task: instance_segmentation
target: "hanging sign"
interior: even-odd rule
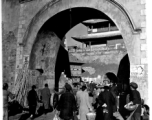
[[[90,75],[94,74],[95,73],[95,69],[91,67],[83,67],[82,69],[90,73]]]
[[[81,66],[73,65],[70,66],[71,70],[72,76],[81,76]]]
[[[144,75],[144,65],[131,65],[130,68],[130,75],[132,76],[143,77]]]
[[[29,55],[24,55],[23,58],[23,68],[28,68],[29,62]]]

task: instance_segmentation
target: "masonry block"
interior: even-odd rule
[[[20,33],[18,33],[18,38],[22,38],[22,34]]]
[[[21,58],[19,61],[19,64],[23,65],[21,64],[23,64],[23,60]]]
[[[22,25],[26,23],[26,20],[22,19],[24,20],[21,20],[20,19],[19,24],[23,24]]]
[[[146,21],[142,21],[144,22],[141,22],[141,27],[146,27]]]
[[[146,33],[141,33],[140,35],[140,39],[146,39]]]
[[[16,69],[21,69],[22,68],[22,64],[17,64],[16,67]]]
[[[147,58],[141,58],[141,64],[147,64],[148,63]]]
[[[19,18],[20,21],[25,20],[25,17],[21,14]]]
[[[147,56],[147,51],[141,51],[141,58],[146,58]]]
[[[16,54],[19,55],[20,55],[20,50],[17,50]]]
[[[21,53],[19,56],[19,59],[22,59],[23,57]]]
[[[140,42],[140,44],[146,44],[147,43],[146,39],[141,39]]]
[[[141,0],[141,4],[146,4],[146,0]]]
[[[25,5],[23,4],[21,4],[20,7],[20,15],[22,15],[23,14]]]
[[[22,22],[20,23],[25,24],[26,22],[26,20],[22,20]]]
[[[25,32],[25,29],[21,29],[20,28],[19,33],[21,33],[21,34]]]
[[[22,42],[22,38],[24,37],[19,37],[21,38],[18,38],[17,44],[19,47]]]
[[[141,11],[141,15],[146,15],[146,9],[142,9]]]
[[[146,33],[146,28],[141,28],[143,33]]]
[[[140,16],[140,21],[146,21],[146,16],[140,15],[141,17]],[[140,26],[142,29],[141,25],[140,23]]]
[[[19,30],[20,29],[23,27],[21,23],[19,26]]]
[[[147,44],[141,44],[141,50],[143,51],[147,50]]]

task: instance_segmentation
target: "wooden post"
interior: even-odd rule
[[[110,30],[110,22],[109,24],[108,28],[109,26],[109,32]]]
[[[89,42],[90,52],[91,50],[91,42]]]

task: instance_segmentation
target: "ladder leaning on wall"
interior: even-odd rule
[[[28,106],[27,105],[26,99],[27,97],[28,88],[29,74],[29,70],[27,69],[22,69],[20,70],[19,71],[19,72],[17,76],[17,78],[14,84],[14,86],[12,92],[13,93],[16,95],[15,100],[17,100],[21,106],[22,105],[24,107]]]

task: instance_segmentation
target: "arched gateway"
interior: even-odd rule
[[[134,64],[135,62],[135,57],[137,56],[134,51],[135,44],[134,46],[134,44],[137,39],[136,33],[138,32],[133,25],[132,21],[131,20],[126,12],[120,4],[117,4],[116,2],[109,0],[66,0],[52,0],[52,1],[47,3],[44,7],[40,9],[38,13],[33,17],[25,33],[22,41],[23,51],[23,56],[31,56],[31,52],[34,44],[36,40],[37,35],[39,31],[46,21],[47,21],[55,15],[70,8],[84,7],[89,8],[95,9],[103,13],[109,17],[116,25],[119,29],[121,33],[125,43],[131,64]]]
[[[106,0],[89,0],[91,1],[85,0],[81,0],[77,1],[73,0],[74,1],[64,0],[63,1],[57,0],[53,2],[54,1],[52,1],[46,4],[34,17],[31,21],[25,34],[23,40],[24,50],[23,50],[25,55],[26,54],[30,55],[32,47],[34,43],[38,32],[44,23],[49,19],[58,13],[67,9],[77,7],[87,7],[96,9],[104,13],[110,18],[112,19],[117,26],[121,32],[122,35],[127,48],[130,48],[128,49],[127,49],[130,59],[130,60],[132,64],[133,60],[131,56],[134,56],[133,49],[134,49],[132,44],[134,44],[136,37],[134,34],[134,32],[131,25],[132,23],[128,20],[128,16],[121,10],[120,11],[120,7],[113,4],[110,1]]]

